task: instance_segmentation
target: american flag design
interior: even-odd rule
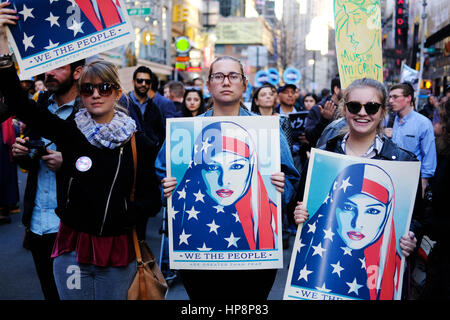
[[[9,27],[10,31],[9,38],[18,59],[20,71],[26,74],[37,74],[44,71],[39,66],[46,65],[50,69],[93,55],[131,41],[134,37],[131,24],[127,21],[128,17],[122,0],[11,0],[11,8],[16,9],[19,17],[17,25]]]
[[[289,298],[304,299],[315,299],[320,296],[335,299],[393,300],[397,295],[399,286],[401,259],[397,249],[393,217],[394,207],[394,186],[388,173],[379,166],[359,163],[348,166],[338,174],[321,206],[302,227],[299,241],[296,245],[295,260],[292,273],[292,278],[288,280],[292,288]],[[365,214],[376,220],[378,214],[378,223],[364,224],[357,221]],[[367,210],[362,213],[356,199],[367,198]],[[350,230],[345,228],[344,215],[350,217]]]
[[[192,153],[193,156],[185,173],[172,195],[172,209],[168,210],[171,223],[173,250],[177,252],[220,252],[277,251],[278,241],[277,205],[269,196],[258,168],[256,145],[247,131],[240,125],[230,121],[218,121],[205,126],[194,142]],[[256,254],[247,257],[258,258]],[[270,260],[270,254],[264,256]],[[220,158],[225,153],[226,157]],[[224,159],[223,164],[220,159]]]

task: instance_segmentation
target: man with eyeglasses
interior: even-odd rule
[[[392,111],[396,113],[393,125],[393,128],[386,128],[385,132],[387,136],[391,136],[393,141],[400,147],[414,153],[421,162],[422,194],[424,193],[425,189],[428,184],[428,180],[433,177],[436,168],[437,160],[435,140],[434,132],[432,122],[427,118],[421,114],[415,111],[414,98],[414,89],[410,84],[406,83],[393,85],[390,89],[388,101],[391,107]]]
[[[18,137],[12,147],[12,151],[14,159],[22,169],[28,170],[27,181],[23,202],[22,222],[26,229],[24,246],[30,250],[32,255],[45,300],[59,300],[59,295],[56,286],[53,273],[53,261],[50,257],[59,227],[60,221],[55,212],[60,196],[66,191],[61,190],[63,184],[62,177],[59,172],[63,159],[55,144],[41,137],[39,132],[35,130],[25,130],[23,139]],[[85,59],[52,70],[45,73],[45,84],[48,91],[44,91],[38,95],[37,103],[40,108],[48,110],[62,119],[69,119],[74,117],[80,106],[79,92],[77,84]],[[44,141],[46,154],[42,154],[35,149],[28,148],[25,143],[31,141]]]

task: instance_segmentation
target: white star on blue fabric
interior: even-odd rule
[[[308,275],[312,273],[314,271],[311,271],[307,270],[307,265],[305,264],[302,270],[300,270],[299,276],[297,280],[304,279],[307,283],[308,281]]]
[[[344,189],[344,194],[346,191],[347,187],[352,186],[353,186],[353,185],[349,183],[349,181],[350,177],[347,177],[347,179],[343,180],[341,185],[340,189]]]
[[[217,230],[220,226],[216,224],[214,220],[210,223],[205,225],[207,225],[210,229],[209,232],[212,233],[210,232],[215,232],[217,236],[218,233]]]
[[[178,200],[184,198],[182,199],[186,199],[186,192],[184,187],[181,191],[177,191],[177,192],[179,195],[179,196]]]
[[[210,139],[205,140],[207,141],[202,141],[202,144],[201,151],[203,151],[207,152],[208,148],[212,146],[212,144],[210,144],[208,140]]]
[[[176,219],[175,215],[176,217],[176,214],[180,211],[176,211],[174,207],[172,205],[172,219]]]
[[[53,16],[52,12],[50,12],[50,16],[44,20],[51,22],[50,23],[50,27],[53,27],[53,25],[57,25],[59,28],[60,26],[58,22],[59,16]]]
[[[216,209],[216,213],[223,212],[224,214],[224,207],[220,205],[216,205],[218,206],[214,206],[212,207]]]
[[[361,269],[366,269],[366,263],[365,258],[359,258],[359,260],[361,263]]]
[[[351,251],[353,250],[347,247],[342,247],[340,248],[344,251],[343,255],[348,255],[352,256]]]
[[[319,291],[327,293],[331,292],[331,290],[326,288],[325,283],[325,281],[322,286],[323,287],[316,287],[318,286],[314,287]]]
[[[224,238],[228,243],[227,249],[228,248],[231,246],[235,246],[237,249],[238,245],[237,247],[237,241],[241,238],[239,237],[234,237],[233,231],[232,233],[231,231],[230,237],[226,238]]]
[[[339,261],[335,264],[330,264],[333,268],[332,274],[335,273],[337,273],[339,277],[341,276],[340,272],[344,270],[344,268],[340,266],[340,261]]]
[[[313,223],[315,224],[308,224],[309,229],[307,233],[315,233],[316,229],[316,222]]]
[[[193,218],[197,220],[198,220],[197,214],[198,216],[199,211],[196,211],[193,205],[191,209],[192,210],[188,210],[185,212],[189,214],[187,215],[189,215],[187,220],[189,220]]]
[[[231,214],[235,217],[235,222],[240,222],[239,215],[237,211],[236,213]]]
[[[352,283],[347,282],[345,283],[349,286],[349,290],[348,293],[354,292],[357,296],[359,294],[358,291],[362,286],[363,288],[363,285],[359,285],[356,280],[356,277],[355,277]]]
[[[27,36],[25,32],[24,31],[24,36],[23,43],[25,47],[25,51],[30,47],[34,48],[34,46],[32,42],[32,41],[34,37],[34,35],[33,35],[29,37]]]
[[[182,233],[179,237],[179,245],[182,245],[180,244],[185,243],[186,245],[190,245],[189,244],[187,240],[192,234],[186,234],[184,228],[182,232]]]
[[[194,195],[196,199],[195,198],[195,202],[200,201],[204,203],[204,200],[203,199],[205,195],[201,193],[201,190],[199,190],[198,193],[193,193],[193,195]]]
[[[82,31],[82,24],[83,26],[84,22],[77,22],[74,18],[71,26],[67,28],[74,31],[74,38],[77,34],[78,33],[84,33],[83,29]]]
[[[332,228],[331,227],[327,230],[323,230],[325,234],[324,239],[328,239],[332,241],[333,241],[333,236],[336,234],[332,232]]]
[[[204,245],[200,248],[197,248],[197,250],[202,251],[209,251],[213,248],[207,248],[205,243],[202,244]]]
[[[48,50],[58,46],[60,44],[58,43],[54,43],[50,40],[52,39],[49,39],[49,45],[43,48],[47,50]]]
[[[326,249],[322,248],[320,241],[319,244],[316,246],[312,246],[313,250],[314,248],[314,253],[311,255],[313,256],[318,254],[319,255],[322,257],[323,257],[322,253],[326,251]]]
[[[22,15],[23,15],[24,21],[26,21],[28,17],[29,18],[35,18],[32,13],[33,8],[27,8],[25,4],[23,6],[23,10],[18,13]]]

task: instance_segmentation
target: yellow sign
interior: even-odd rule
[[[381,31],[381,17],[380,0],[334,0],[334,8],[337,56],[341,83],[341,87],[345,88],[352,82],[357,79],[365,78],[370,78],[383,82]]]

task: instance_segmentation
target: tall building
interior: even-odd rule
[[[220,15],[224,17],[234,16],[235,17],[241,17],[245,16],[245,0],[221,0],[220,3]]]

